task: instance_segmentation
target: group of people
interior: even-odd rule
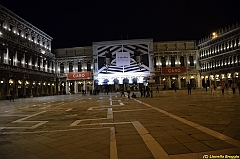
[[[145,87],[141,87],[140,90],[141,97],[153,97],[153,92],[151,88],[147,86]],[[127,87],[127,92],[128,98],[130,98],[131,90],[131,88],[129,87]],[[122,89],[121,92],[121,97],[124,96],[125,96],[124,91],[124,89]],[[131,96],[132,98],[136,98],[136,94],[133,92]]]
[[[240,93],[240,79],[237,83],[237,84],[234,82],[233,81],[230,85],[231,90],[232,89],[233,94],[237,93],[236,92],[237,87],[238,89],[239,95]],[[227,90],[228,88],[228,84],[223,81],[220,83],[220,86],[222,94],[224,94],[226,88]],[[216,85],[215,87],[214,83],[211,83],[210,87],[209,87],[211,91],[211,93],[213,96],[216,89]]]
[[[145,87],[141,87],[140,89],[141,97],[153,97],[153,92],[152,88],[151,88],[147,86]]]
[[[237,84],[234,82],[232,82],[230,86],[232,90],[233,94],[235,94],[237,87],[238,89],[239,95],[240,93],[240,79],[237,83]],[[227,84],[226,83],[222,81],[221,84],[222,95],[223,93],[224,95],[224,91],[227,87]]]

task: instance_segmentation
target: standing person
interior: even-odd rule
[[[146,94],[147,92],[146,97],[149,97],[151,95],[149,94],[150,92],[149,93],[150,89],[147,85],[146,88]]]
[[[156,93],[159,93],[159,87],[157,85],[156,89]]]
[[[188,90],[188,94],[191,94],[191,91],[192,87],[190,83],[188,82],[187,86]]]
[[[14,103],[14,96],[13,91],[10,91],[10,102],[13,101]]]
[[[151,86],[150,92],[150,96],[153,97],[153,91]]]
[[[233,93],[234,95],[235,93],[236,85],[233,81],[231,85],[231,86]]]
[[[124,96],[125,98],[124,89],[125,88],[122,88],[121,93],[121,97]]]
[[[109,91],[107,87],[106,90],[107,95]]]
[[[130,93],[131,91],[130,87],[127,88],[128,98],[130,98]]]
[[[221,85],[222,94],[224,94],[225,84],[222,80]]]
[[[177,87],[176,82],[174,82],[174,89],[176,93]]]
[[[143,95],[143,87],[140,88],[141,98]]]
[[[146,88],[143,88],[143,96],[146,97]]]
[[[239,94],[240,96],[240,80],[238,80],[238,85],[237,83]]]

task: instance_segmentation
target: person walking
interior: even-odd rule
[[[153,96],[153,91],[151,87],[150,92],[151,99]]]
[[[233,93],[234,95],[235,93],[236,85],[233,81],[231,85],[231,86]]]
[[[214,90],[215,92],[214,88],[214,84],[212,82],[210,86],[211,94],[214,95]]]
[[[188,82],[187,86],[188,90],[188,94],[191,94],[191,91],[192,87],[190,83]]]
[[[225,84],[222,80],[221,85],[222,94],[224,94]]]
[[[156,89],[156,93],[159,93],[159,87],[157,85]]]
[[[238,90],[240,96],[240,81],[239,79],[237,84]]]
[[[175,92],[176,92],[177,88],[176,82],[173,83]]]
[[[10,102],[13,101],[14,103],[14,96],[13,91],[10,91]]]

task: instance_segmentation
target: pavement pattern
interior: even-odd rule
[[[240,96],[238,92],[232,94],[231,90],[227,90],[223,95],[218,89],[212,93],[203,89],[192,90],[192,94],[187,95],[187,90],[167,91],[153,92],[153,97],[140,97],[140,93],[136,91],[137,98],[120,97],[120,93],[101,94],[92,96],[88,95],[83,96],[79,94],[50,96],[46,97],[26,98],[15,99],[14,103],[7,100],[0,100],[0,159],[112,159],[182,159],[217,158],[240,158]]]

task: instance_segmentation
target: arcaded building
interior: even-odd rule
[[[175,87],[179,88],[179,89],[188,87],[187,86],[188,81],[193,87],[197,87],[197,88],[201,87],[199,60],[199,56],[198,49],[196,43],[196,41],[165,41],[161,42],[154,42],[153,45],[153,52],[155,60],[154,59],[155,66],[154,64],[155,70],[155,83],[160,85],[166,89],[172,89]]]
[[[85,47],[81,47],[63,48],[54,50],[54,52],[56,56],[56,64],[57,86],[58,92],[59,94],[63,94],[82,93],[83,90],[87,93],[91,91],[93,86],[93,57],[92,48],[91,46],[87,46]]]
[[[219,87],[221,81],[225,82],[229,86],[233,82],[237,82],[240,78],[239,79],[240,71],[240,40],[239,42],[240,36],[240,27],[238,23],[229,26],[221,29],[204,38],[200,40],[198,44],[200,56],[201,73],[202,85],[208,87],[212,83]]]
[[[51,42],[53,38],[48,35],[36,27],[26,21],[6,8],[0,5],[0,99],[6,99],[12,91],[15,97],[23,97],[51,95],[56,94],[56,87],[55,64],[55,55],[51,51]]]

